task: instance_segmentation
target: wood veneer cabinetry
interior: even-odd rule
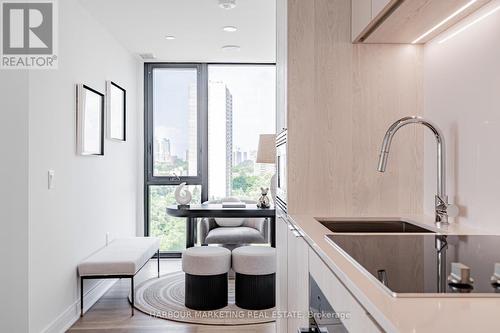
[[[393,0],[352,0],[352,40],[355,41],[360,34],[373,24],[372,22],[377,22],[380,14],[387,8],[390,8],[389,4],[396,2]]]
[[[464,7],[464,10],[451,18],[422,39],[418,43],[425,43],[475,11],[492,0],[478,0],[472,3],[471,0],[352,0],[352,38],[353,42],[374,43],[412,43],[419,37]]]
[[[411,45],[368,45],[351,43],[350,22],[351,5],[349,0],[288,0],[288,11],[287,85],[288,93],[288,213],[309,213],[319,216],[371,216],[421,213],[422,205],[423,170],[422,152],[423,148],[423,133],[417,126],[406,128],[399,133],[393,144],[387,172],[383,174],[376,172],[378,154],[385,131],[392,122],[406,115],[421,115],[423,102],[422,63],[423,50],[421,46]]]

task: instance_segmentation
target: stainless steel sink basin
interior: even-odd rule
[[[434,233],[433,231],[418,226],[406,221],[398,220],[368,220],[364,221],[350,220],[337,220],[319,219],[317,218],[316,220],[333,232],[338,233]]]

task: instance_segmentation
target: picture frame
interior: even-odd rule
[[[106,83],[106,103],[107,125],[107,137],[112,140],[122,142],[126,142],[126,90],[114,82],[109,80]]]
[[[84,156],[104,156],[104,123],[105,119],[104,115],[105,95],[97,91],[84,84],[78,84],[76,89],[77,111],[77,154]]]

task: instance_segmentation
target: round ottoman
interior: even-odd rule
[[[182,256],[182,269],[185,273],[185,306],[191,309],[198,310],[213,310],[225,307],[228,303],[228,278],[227,274],[230,269],[231,263],[231,252],[227,249],[220,247],[203,246],[189,248],[185,250]]]
[[[232,257],[233,269],[236,273],[235,282],[235,292],[236,304],[239,308],[254,310],[259,310],[271,308],[275,306],[275,295],[276,291],[275,286],[276,260],[275,248],[260,246],[245,246],[237,248],[232,251]]]

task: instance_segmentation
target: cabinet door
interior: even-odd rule
[[[382,328],[377,324],[373,318],[359,303],[331,270],[327,266],[317,254],[309,247],[309,269],[311,276],[317,284],[334,310],[338,313],[345,313],[351,315],[347,318],[341,318],[343,324],[349,332],[371,332],[369,333],[383,332]]]
[[[287,247],[288,239],[288,234],[289,230],[286,215],[279,211],[277,211],[276,230],[276,243],[277,265],[277,295],[276,304],[277,310],[281,313],[285,313],[288,307],[287,300],[287,287],[288,273],[287,269],[288,245]],[[279,316],[276,321],[276,333],[287,333],[287,321],[286,317],[281,318]]]
[[[288,232],[288,311],[290,315],[288,321],[288,332],[293,333],[297,332],[299,328],[304,328],[308,327],[309,293],[309,285],[308,252],[309,247],[301,235],[293,229]]]

